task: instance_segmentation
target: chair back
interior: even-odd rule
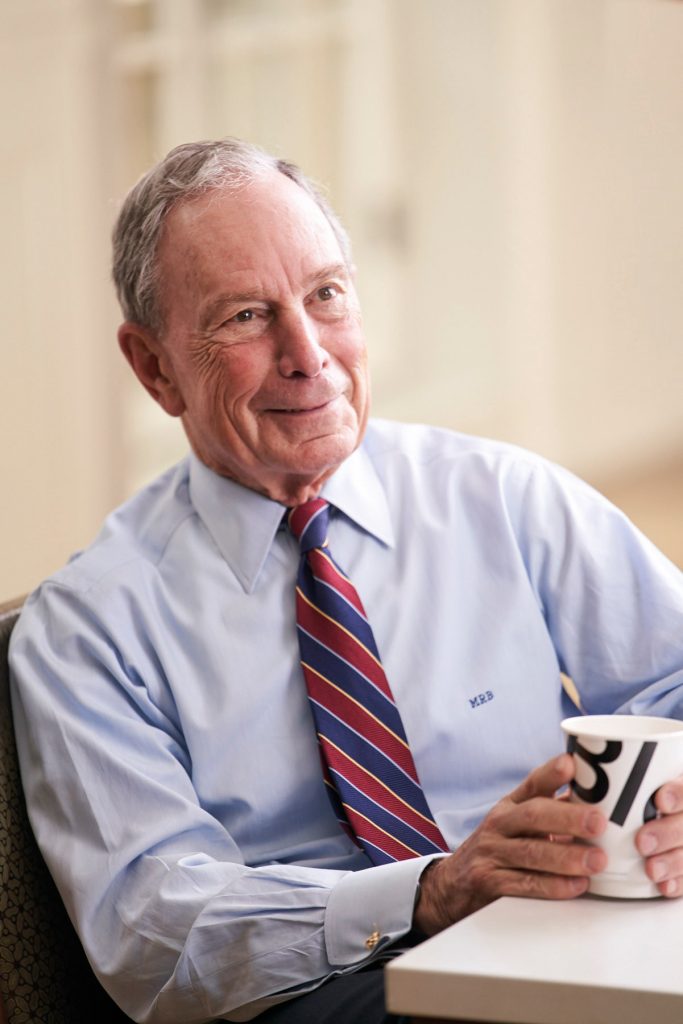
[[[27,816],[19,772],[10,705],[8,655],[10,636],[23,602],[15,601],[0,606],[0,991],[7,1024],[123,1024],[130,1021],[108,996],[95,977],[36,844]]]

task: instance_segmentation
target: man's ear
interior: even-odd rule
[[[185,410],[185,403],[175,381],[170,361],[162,345],[150,331],[133,322],[125,322],[118,330],[118,342],[123,353],[141,384],[168,414],[175,417],[181,416]]]

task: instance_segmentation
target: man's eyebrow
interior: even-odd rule
[[[337,263],[328,265],[314,272],[305,279],[305,284],[309,286],[319,281],[332,277],[340,276],[349,277],[349,268],[344,262]]]

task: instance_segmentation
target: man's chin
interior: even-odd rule
[[[331,452],[340,462],[357,447],[361,434],[359,422],[355,412],[347,407],[341,416],[339,409],[326,407],[321,409],[289,414],[277,414],[261,425],[260,437],[266,449],[270,449],[275,459],[279,458],[294,469],[304,461],[315,460],[319,456],[323,463]]]
[[[359,430],[346,430],[303,440],[296,445],[273,453],[270,462],[269,484],[268,491],[272,496],[286,504],[295,504],[314,496],[328,477],[332,475],[357,447],[361,439]],[[300,497],[305,491],[306,497]]]
[[[360,440],[357,430],[346,432],[329,434],[303,440],[296,446],[296,450],[283,460],[282,464],[292,475],[313,475],[332,472],[348,458],[356,448]]]

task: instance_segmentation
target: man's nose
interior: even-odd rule
[[[315,377],[322,371],[329,358],[327,351],[321,346],[319,327],[303,308],[302,310],[288,312],[282,315],[277,327],[278,337],[278,363],[281,374],[287,378],[299,374],[308,377]]]

